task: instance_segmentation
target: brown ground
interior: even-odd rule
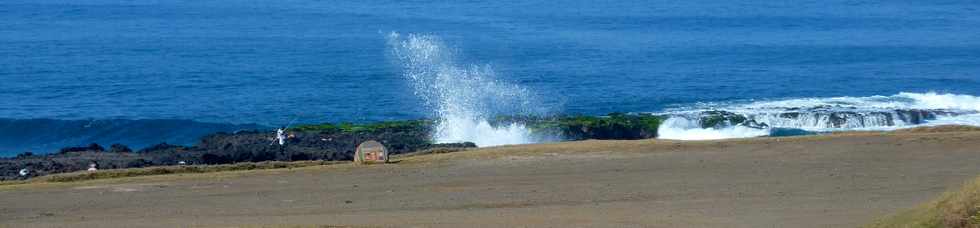
[[[161,176],[92,181],[67,184],[39,184],[0,186],[0,226],[77,227],[144,227],[303,225],[309,224],[396,227],[739,227],[856,227],[880,217],[921,203],[980,174],[980,131],[959,132],[926,131],[892,134],[866,133],[794,138],[769,138],[699,142],[647,140],[635,141],[592,141],[496,148],[437,155],[409,157],[396,164],[365,166],[337,165],[295,169]]]

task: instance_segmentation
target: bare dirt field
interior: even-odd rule
[[[693,142],[654,140],[622,141],[590,141],[492,148],[445,154],[406,157],[393,164],[361,166],[346,164],[290,169],[140,177],[57,184],[40,183],[0,186],[0,227],[100,227],[275,226],[314,225],[384,227],[855,227],[923,202],[980,174],[980,131],[957,132],[854,133],[822,136]]]

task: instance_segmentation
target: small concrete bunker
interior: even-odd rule
[[[355,153],[354,158],[355,163],[359,164],[372,163],[387,163],[389,158],[387,150],[384,145],[378,142],[373,140],[369,140],[362,143],[358,146]]]

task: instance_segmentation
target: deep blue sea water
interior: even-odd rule
[[[388,33],[436,36],[463,64],[490,67],[496,80],[521,87],[533,94],[536,105],[557,114],[602,114],[612,112],[656,112],[708,102],[727,102],[830,97],[893,96],[902,92],[980,95],[980,2],[972,0],[907,0],[735,1],[713,0],[673,1],[356,1],[290,0],[276,1],[238,0],[0,0],[0,119],[102,120],[107,119],[176,119],[218,123],[282,125],[299,115],[299,122],[360,122],[431,117],[435,114],[415,92],[392,55]],[[49,149],[8,143],[8,150]],[[17,129],[0,129],[16,136]]]

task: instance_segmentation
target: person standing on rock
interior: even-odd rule
[[[279,148],[281,154],[284,154],[285,148],[285,142],[286,138],[285,129],[283,128],[278,128],[277,131],[276,139],[278,140]]]

